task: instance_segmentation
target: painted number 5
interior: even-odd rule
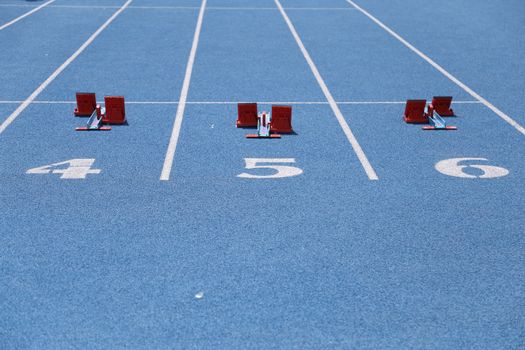
[[[271,179],[289,177],[296,176],[302,174],[303,170],[297,167],[286,165],[278,165],[276,164],[289,163],[295,163],[295,158],[245,158],[246,169],[270,169],[276,171],[274,173],[266,175],[261,175],[246,173],[242,173],[236,176],[241,178],[258,179]]]
[[[468,164],[468,162],[474,161],[478,162],[481,161],[487,161],[487,158],[453,158],[440,161],[435,166],[436,170],[445,175],[463,178],[472,178],[470,179],[480,178],[484,179],[502,177],[509,174],[509,170],[501,167],[482,164]],[[478,175],[474,175],[463,171],[469,168],[477,169],[477,172],[482,172]],[[467,162],[467,164],[462,165],[461,162]]]

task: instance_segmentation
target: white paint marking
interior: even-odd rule
[[[294,166],[284,165],[276,165],[271,163],[295,163],[295,158],[245,158],[245,169],[271,169],[277,171],[273,174],[267,175],[259,175],[247,173],[241,173],[236,176],[240,178],[255,179],[270,179],[290,177],[301,175],[304,171],[302,169]],[[265,163],[269,163],[271,164],[264,164]],[[263,165],[260,165],[261,162]]]
[[[5,25],[0,26],[0,31],[23,19],[24,18],[29,16],[33,14],[43,8],[56,1],[57,0],[51,0],[47,2],[46,2],[39,6],[16,18],[11,21],[4,24]]]
[[[183,118],[193,68],[201,30],[202,26],[203,18],[207,0],[203,0],[201,6],[199,13],[191,50],[189,56],[182,88],[177,109],[176,115],[172,132],[166,154],[160,178],[160,180],[166,181],[169,180],[179,136]]]
[[[346,121],[333,97],[320,74],[291,21],[284,10],[279,0],[274,0],[290,30],[313,73],[339,123],[349,142],[352,146],[367,175],[370,180],[378,180],[378,177],[373,168]]]
[[[525,128],[519,124],[513,119],[492,104],[454,76],[433,60],[428,56],[416,48],[402,37],[361,7],[360,7],[351,0],[345,0],[365,15],[383,29],[399,41],[404,45],[423,59],[441,73],[477,100],[483,104],[506,122],[515,128],[519,132],[525,136]]]
[[[258,104],[290,105],[327,105],[330,103],[326,101],[257,101]],[[340,105],[384,105],[399,104],[401,105],[406,103],[406,101],[337,101],[336,103]],[[235,105],[239,103],[248,103],[251,101],[186,101],[186,104],[201,105]],[[177,105],[179,101],[126,101],[126,104],[149,105]],[[30,103],[33,104],[76,104],[76,101],[55,101],[37,100]],[[9,100],[1,101],[0,99],[0,104],[19,104],[25,102],[21,100]],[[477,101],[453,101],[453,104],[481,104],[481,102],[476,100]],[[96,103],[103,104],[103,100]]]
[[[0,7],[29,7],[34,8],[38,6],[39,5],[29,4],[0,4]]]
[[[25,101],[0,125],[0,134],[2,134],[11,123],[25,110],[46,87],[66,68],[95,40],[98,36],[120,13],[126,9],[133,0],[129,0],[117,11],[100,27],[88,38],[81,47],[47,78]]]
[[[100,174],[102,169],[92,169],[91,167],[94,163],[96,159],[72,159],[65,161],[51,164],[27,170],[25,174],[62,174],[61,177],[63,179],[85,179],[88,174]],[[66,169],[61,167],[65,165],[69,165]]]
[[[306,10],[310,11],[329,10],[343,10],[341,11],[355,10],[354,8],[342,7],[286,7],[285,10]],[[206,9],[213,10],[270,10],[274,11],[278,10],[277,8],[273,7],[209,7]]]
[[[199,10],[201,7],[191,6],[143,6],[133,5],[128,7],[128,9],[150,9],[154,10],[158,9],[165,10]],[[216,6],[214,7],[207,7],[206,10],[248,10],[252,11],[261,10],[266,10],[277,11],[278,9],[274,7],[240,7]],[[119,8],[119,6],[109,5],[55,5],[49,7],[56,8],[73,9],[77,8],[98,9],[108,9]],[[355,8],[343,7],[286,7],[285,10],[308,10],[312,11],[329,10],[339,10],[341,11],[356,10]],[[37,5],[19,4],[0,4],[0,7],[34,7]]]
[[[337,101],[336,104],[351,105],[374,105],[405,104],[407,101]],[[329,101],[257,101],[258,104],[282,104],[305,105],[328,105]],[[249,103],[254,101],[186,101],[186,104],[203,105],[235,105],[239,103]],[[179,103],[178,101],[126,101],[126,104],[149,105],[175,105]],[[76,104],[76,101],[62,101],[58,100],[54,101],[48,100],[36,100],[31,102],[31,104]],[[21,100],[0,100],[0,104],[19,104],[25,101]],[[483,104],[479,101],[454,101],[453,104]],[[103,104],[103,101],[98,101],[99,104]]]
[[[436,163],[435,168],[436,170],[445,175],[456,177],[473,179],[478,178],[484,179],[501,177],[505,176],[509,174],[509,170],[501,167],[488,165],[478,164],[471,164],[463,165],[459,164],[460,162],[471,161],[489,161],[485,158],[453,158],[440,161],[441,162]],[[465,169],[471,167],[482,171],[482,175],[477,176],[464,172]]]

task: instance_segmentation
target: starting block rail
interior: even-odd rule
[[[441,115],[435,111],[431,110],[429,107],[430,111],[428,116],[428,120],[430,125],[422,127],[423,130],[457,130],[457,126],[451,126],[447,125],[445,121]]]
[[[102,115],[101,106],[97,105],[95,110],[90,116],[86,126],[84,127],[78,127],[74,130],[79,131],[107,131],[111,130],[111,127],[102,125]]]
[[[246,138],[279,138],[282,136],[271,131],[272,127],[272,115],[265,112],[258,115],[257,124],[257,134],[250,134],[246,135]]]

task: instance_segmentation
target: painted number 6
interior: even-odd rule
[[[241,178],[258,179],[271,179],[289,177],[296,176],[302,174],[303,170],[297,167],[286,165],[276,165],[276,163],[295,163],[295,158],[245,158],[245,169],[271,169],[276,171],[275,173],[267,175],[259,175],[247,173],[242,173],[236,176]],[[268,163],[266,164],[260,164],[262,163]]]
[[[453,158],[440,161],[435,166],[436,170],[445,175],[463,178],[485,178],[483,179],[501,177],[505,176],[509,174],[509,170],[501,167],[488,165],[478,164],[471,164],[461,165],[460,162],[469,161],[486,161],[489,159],[483,158]],[[478,176],[474,175],[464,172],[465,168],[474,168],[482,171],[483,174]]]

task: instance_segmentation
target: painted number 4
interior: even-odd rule
[[[95,159],[73,159],[65,161],[51,164],[35,168],[30,169],[25,172],[28,174],[61,174],[60,179],[85,179],[88,174],[99,174],[101,171],[101,169],[92,169],[91,167],[95,161]]]
[[[302,174],[303,170],[297,167],[288,165],[280,165],[282,164],[291,163],[295,163],[295,158],[245,158],[245,169],[268,169],[273,170],[271,174],[262,175],[255,173],[256,174],[248,173],[242,173],[236,176],[242,178],[255,179],[270,179],[290,177],[296,176]]]

